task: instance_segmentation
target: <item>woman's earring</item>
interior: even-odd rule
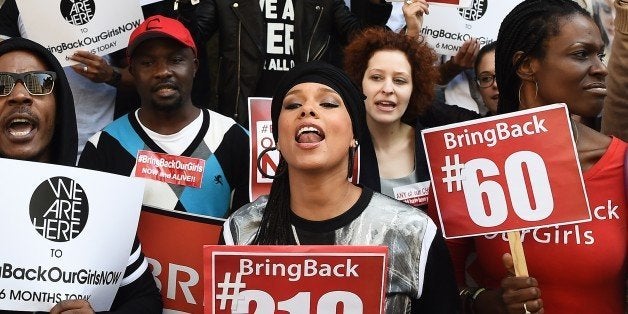
[[[285,173],[286,168],[277,169],[277,171],[274,175],[270,175],[264,171],[262,166],[261,163],[263,156],[269,152],[274,150],[278,150],[278,147],[274,147],[272,146],[265,149],[261,152],[257,158],[257,168],[258,170],[261,174],[263,178],[267,178],[274,179],[281,176]],[[281,156],[280,159],[281,161]]]

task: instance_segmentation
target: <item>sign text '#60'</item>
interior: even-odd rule
[[[446,149],[460,148],[466,146],[471,146],[480,144],[484,144],[489,147],[495,146],[499,141],[514,138],[548,132],[544,125],[545,119],[538,119],[536,115],[533,115],[531,120],[520,125],[515,123],[511,125],[507,123],[501,122],[496,123],[494,127],[483,131],[484,132],[478,131],[470,132],[465,128],[462,133],[447,132],[443,134]]]

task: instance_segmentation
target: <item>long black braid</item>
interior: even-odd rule
[[[519,107],[518,93],[521,81],[516,72],[517,68],[522,64],[527,57],[543,58],[545,53],[545,44],[549,38],[559,34],[561,19],[576,14],[590,17],[589,13],[572,0],[526,0],[518,5],[504,18],[499,30],[495,56],[496,60],[496,78],[499,88],[498,114],[517,111]],[[524,53],[518,60],[513,60],[514,55],[519,51]]]
[[[263,245],[282,245],[297,244],[291,232],[290,223],[290,190],[288,170],[287,164],[281,156],[280,161],[277,168],[276,173],[280,174],[273,179],[266,208],[275,210],[265,210],[260,225],[258,232],[252,244]]]

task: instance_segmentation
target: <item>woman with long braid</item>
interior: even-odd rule
[[[285,75],[277,86],[272,103],[271,114],[274,138],[280,154],[280,162],[269,195],[239,209],[225,222],[223,236],[226,244],[254,244],[287,245],[310,244],[333,245],[386,245],[389,249],[388,279],[385,307],[387,313],[458,313],[458,297],[450,261],[444,241],[431,219],[424,213],[409,205],[399,202],[369,189],[354,185],[346,179],[350,173],[352,156],[361,139],[364,117],[364,98],[357,88],[341,70],[322,62],[312,62],[295,66]]]
[[[593,220],[585,223],[527,230],[521,234],[530,277],[515,277],[512,258],[508,253],[508,242],[502,234],[490,235],[464,240],[448,240],[459,285],[464,286],[465,263],[471,251],[476,250],[477,258],[467,270],[481,287],[465,287],[462,292],[469,310],[480,313],[624,313],[625,305],[627,240],[626,203],[623,174],[626,143],[616,138],[608,137],[577,122],[572,122],[574,139],[577,149]],[[498,35],[496,53],[496,78],[499,84],[498,113],[505,113],[557,103],[566,103],[571,114],[589,118],[597,116],[602,108],[606,94],[605,79],[608,71],[602,62],[604,46],[599,29],[587,12],[572,0],[526,0],[513,9],[502,22]]]

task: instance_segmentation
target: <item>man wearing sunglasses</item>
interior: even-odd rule
[[[77,151],[77,127],[72,94],[65,74],[59,63],[49,51],[40,45],[29,40],[20,38],[13,38],[0,42],[0,157],[69,166],[75,166]],[[161,298],[136,238],[122,284],[116,295],[112,307],[113,313],[161,313],[162,309]],[[64,300],[53,307],[50,313],[62,313],[68,311],[75,313],[93,313],[90,304],[84,300]],[[1,308],[0,313],[5,313]]]

